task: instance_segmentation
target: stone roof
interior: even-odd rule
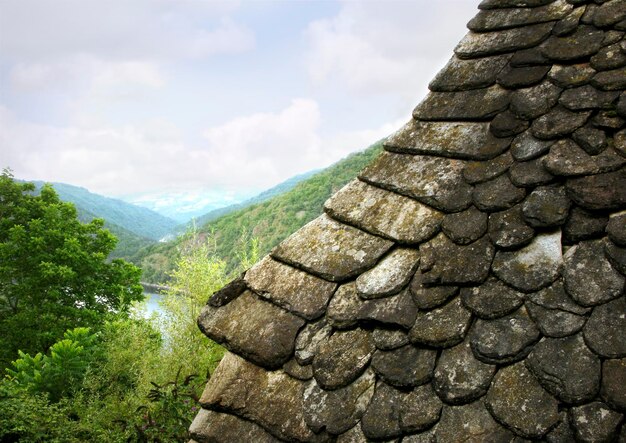
[[[340,443],[373,441],[416,442],[593,441],[626,441],[626,292],[626,0],[484,0],[450,61],[431,83],[429,95],[415,108],[411,121],[386,140],[385,151],[354,180],[326,202],[324,214],[289,237],[253,268],[212,297],[197,322],[205,334],[229,349],[201,397],[202,409],[190,428],[195,442],[304,442],[333,441]]]

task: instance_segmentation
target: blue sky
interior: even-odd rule
[[[0,167],[10,166],[18,178],[67,182],[109,196],[151,200],[167,195],[213,195],[236,200],[275,185],[293,175],[328,165],[396,130],[410,117],[411,109],[426,95],[428,81],[443,66],[466,31],[465,24],[477,11],[473,0],[263,1],[171,0],[0,0]]]

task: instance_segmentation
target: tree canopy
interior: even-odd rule
[[[34,353],[46,349],[61,337],[66,330],[77,327],[90,327],[99,325],[111,314],[126,313],[132,301],[143,299],[142,288],[139,281],[142,270],[122,260],[107,261],[108,254],[115,248],[116,238],[103,227],[103,220],[97,219],[85,224],[78,221],[76,209],[72,204],[61,201],[52,187],[45,184],[37,195],[34,184],[17,182],[7,169],[0,174],[0,367],[6,367],[17,355],[18,350]]]

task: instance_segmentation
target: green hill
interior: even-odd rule
[[[217,254],[226,260],[231,267],[236,265],[237,259],[234,252],[238,250],[238,246],[243,234],[249,237],[256,237],[259,241],[260,254],[265,255],[282,240],[323,212],[323,203],[333,194],[351,180],[382,151],[382,140],[361,152],[353,154],[329,167],[296,184],[291,190],[264,201],[234,211],[199,226],[198,231],[202,233],[213,233]],[[145,281],[156,283],[165,281],[175,259],[180,242],[180,238],[173,241],[150,245],[133,256],[128,258],[143,269]]]

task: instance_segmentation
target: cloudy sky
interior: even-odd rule
[[[122,197],[182,192],[213,193],[237,198],[263,190],[294,175],[328,165],[392,132],[409,118],[411,110],[424,97],[429,79],[443,66],[466,31],[464,26],[476,12],[476,0],[263,1],[165,0],[0,0],[0,167],[11,167],[16,177],[70,183],[104,195]]]

